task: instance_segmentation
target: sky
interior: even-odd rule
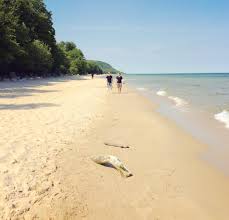
[[[83,51],[87,59],[99,60],[107,62],[121,71],[128,73],[174,73],[229,72],[229,0],[114,0],[45,0],[47,7],[52,12],[57,41],[74,41],[79,48]]]

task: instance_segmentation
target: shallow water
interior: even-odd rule
[[[223,73],[205,74],[127,74],[126,79],[127,83],[159,105],[158,111],[167,117],[172,119],[177,122],[177,124],[205,143],[209,145],[209,151],[201,157],[211,162],[229,175],[229,74]]]

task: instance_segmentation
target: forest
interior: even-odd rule
[[[95,62],[87,61],[82,51],[72,42],[57,42],[55,36],[55,31],[52,20],[52,13],[47,10],[46,6],[42,0],[0,0],[0,79],[17,77],[18,78],[41,76],[39,77],[57,76],[65,74],[77,74],[82,75],[90,73],[98,74],[102,74],[103,70]]]

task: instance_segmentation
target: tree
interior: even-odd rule
[[[62,50],[62,53],[68,61],[68,62],[65,61],[65,64],[62,64],[66,67],[67,67],[67,63],[69,64],[69,73],[74,74],[78,74],[83,75],[87,73],[87,66],[86,61],[84,55],[80,49],[78,49],[74,42],[60,42],[58,45],[59,49]]]
[[[54,48],[56,45],[55,34],[55,30],[54,30],[52,21],[51,12],[47,11],[45,5],[42,0],[11,0],[14,15],[18,17],[17,34],[17,38],[18,42],[23,43],[21,44],[30,42],[34,40],[40,40],[51,48]],[[20,32],[24,30],[24,34],[26,34],[25,38],[21,38]]]
[[[62,42],[63,46],[64,44],[65,49],[67,52],[72,50],[76,48],[76,46],[74,42]]]
[[[90,74],[94,73],[95,74],[103,74],[103,71],[95,62],[91,61],[87,61],[87,72]]]
[[[53,63],[53,57],[52,59],[51,49],[46,45],[42,42],[38,40],[34,40],[30,45],[30,46],[28,49],[28,51],[31,57],[30,56],[30,61],[28,65],[28,70],[32,72],[36,72],[44,76],[46,76],[44,75],[50,71],[51,71]]]
[[[10,2],[6,0],[0,0],[0,70],[1,78],[3,78],[5,74],[9,72],[11,68],[10,65],[14,60],[16,55],[21,53],[22,52],[22,48],[21,48],[16,40],[16,34],[17,18],[13,14],[10,6]]]
[[[18,72],[28,72],[29,68],[26,67],[26,64],[30,64],[34,62],[33,57],[33,53],[30,57],[31,48],[37,48],[38,44],[36,41],[37,40],[41,43],[47,45],[52,55],[51,63],[53,63],[53,55],[56,48],[55,32],[52,26],[51,13],[47,11],[45,6],[42,0],[12,0],[11,2],[13,5],[13,14],[18,17],[17,25],[16,30],[16,38],[18,43],[23,46],[23,53],[19,54],[18,55],[15,60],[12,64],[13,69]],[[40,69],[32,68],[34,74],[40,74]],[[39,44],[40,49],[43,48]]]
[[[58,74],[62,73],[63,74],[67,74],[69,73],[70,63],[70,62],[66,55],[64,49],[63,51],[63,47],[62,49],[59,44],[58,44],[56,48],[54,50],[54,54],[53,56],[54,60],[53,67],[53,71],[57,73]]]
[[[69,72],[73,75],[79,74],[78,73],[79,71],[77,61],[75,60],[73,61],[72,61],[70,65]]]
[[[87,62],[83,53],[73,42],[64,42],[56,43],[55,35],[55,31],[53,27],[52,14],[47,10],[43,0],[0,0],[0,76],[3,77],[11,72],[16,72],[21,77],[28,75],[44,75],[49,72],[53,72],[57,75],[61,73],[66,74],[78,74],[83,75],[91,72],[96,73],[100,73],[103,71],[98,66]]]
[[[78,74],[80,75],[84,75],[87,74],[87,64],[85,60],[86,59],[80,59],[76,60],[78,70]]]

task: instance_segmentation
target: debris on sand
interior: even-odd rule
[[[15,159],[11,162],[11,164],[15,164],[19,162]]]
[[[126,145],[115,144],[113,143],[108,142],[104,142],[104,145],[109,146],[111,146],[121,148],[130,148],[130,146]]]
[[[110,167],[112,167],[119,171],[122,176],[125,177],[130,177],[134,175],[124,166],[124,165],[121,160],[119,160],[116,156],[108,155],[103,155],[99,156],[95,156],[91,158],[95,163],[105,166]]]

